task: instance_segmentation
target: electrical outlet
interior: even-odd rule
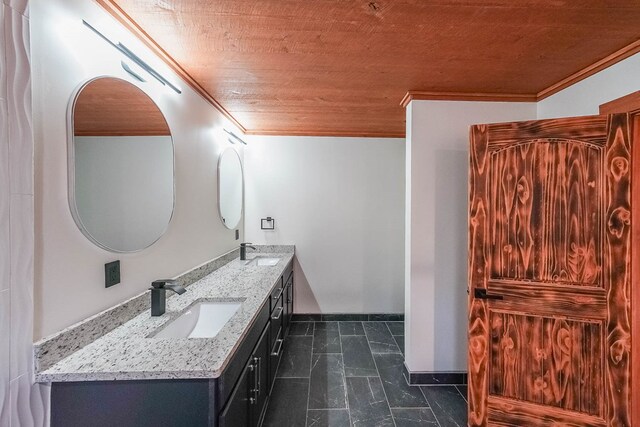
[[[235,240],[239,240],[240,236],[239,231],[237,228],[235,231]]]
[[[115,285],[120,283],[120,261],[119,260],[105,264],[105,287],[107,288]]]

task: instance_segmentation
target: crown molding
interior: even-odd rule
[[[551,96],[560,91],[603,70],[635,54],[640,52],[640,40],[637,40],[600,60],[565,78],[560,81],[537,93],[537,102]]]
[[[297,131],[285,130],[264,130],[256,129],[254,130],[247,130],[244,135],[269,136],[305,136],[328,137],[350,137],[373,138],[405,138],[405,132],[365,132],[335,131],[337,132],[322,130]]]
[[[527,94],[492,93],[454,92],[424,91],[414,90],[410,90],[405,95],[401,101],[401,106],[405,107],[413,100],[433,100],[456,101],[480,101],[503,102],[536,102],[536,96]]]
[[[453,92],[425,91],[411,90],[406,93],[400,103],[404,108],[413,100],[481,101],[506,102],[538,102],[559,92],[564,89],[601,71],[633,55],[640,52],[640,39],[621,49],[569,76],[541,91],[536,94],[481,93]]]

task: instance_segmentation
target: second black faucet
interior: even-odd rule
[[[240,246],[240,260],[246,260],[246,248],[248,247],[253,249],[255,250],[257,249],[253,246],[252,245],[251,247],[252,243],[241,243]]]

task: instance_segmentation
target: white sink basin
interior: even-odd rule
[[[281,258],[263,257],[256,257],[253,262],[254,262],[259,266],[273,266],[277,265]]]
[[[241,302],[203,302],[195,304],[180,316],[171,322],[154,337],[156,338],[208,338],[215,337],[229,320],[241,306]]]

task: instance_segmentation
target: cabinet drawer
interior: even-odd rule
[[[271,293],[270,299],[271,303],[271,311],[273,311],[276,307],[279,301],[281,302],[284,291],[284,287],[282,285],[282,278],[280,278],[279,280],[278,278],[278,283],[274,288]]]
[[[276,302],[272,303],[271,307],[270,318],[272,320],[278,320],[281,318],[282,314],[282,310],[285,305],[286,291],[287,290],[283,289],[281,294]]]
[[[285,306],[281,306],[272,313],[272,317],[270,321],[270,325],[269,348],[272,349],[277,338],[282,335],[280,331],[283,324],[283,320],[285,315]]]

